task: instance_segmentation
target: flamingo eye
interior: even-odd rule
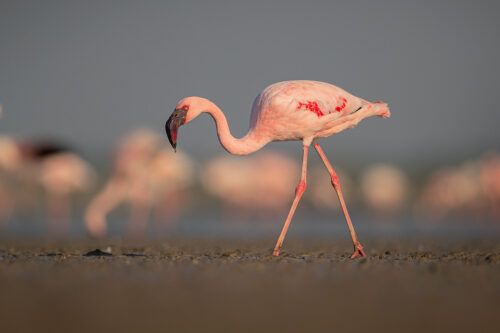
[[[183,107],[183,110],[188,111],[189,109],[189,105],[188,107],[187,105]]]

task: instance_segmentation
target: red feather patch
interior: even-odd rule
[[[319,107],[317,103],[318,102],[311,101],[307,101],[307,103],[305,103],[299,102],[298,105],[297,109],[301,109],[304,105],[306,111],[307,110],[314,112],[318,117],[324,116],[324,115],[322,111]]]
[[[335,108],[336,111],[339,112],[344,109],[347,103],[347,100],[345,98],[341,97],[340,99],[342,100],[342,105]]]

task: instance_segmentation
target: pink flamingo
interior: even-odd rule
[[[115,155],[112,174],[101,191],[90,202],[86,210],[84,219],[87,230],[93,237],[103,237],[107,231],[106,216],[121,203],[126,202],[131,204],[131,209],[129,229],[131,235],[139,235],[144,234],[151,213],[154,207],[158,224],[168,216],[174,220],[180,212],[183,204],[183,193],[190,184],[193,166],[189,157],[183,154],[175,154],[161,147],[159,134],[146,129],[135,131],[121,140]]]
[[[286,155],[268,150],[256,154],[250,157],[237,159],[230,156],[218,156],[205,164],[200,175],[201,184],[207,192],[221,200],[227,217],[232,217],[228,220],[234,220],[234,217],[247,217],[256,212],[262,220],[267,220],[284,209],[289,199],[290,181],[294,181],[299,168],[296,162]]]
[[[484,194],[484,200],[490,211],[492,216],[496,221],[500,221],[500,153],[493,151],[484,153],[479,162],[480,176],[480,182],[482,190]]]
[[[478,218],[488,214],[498,222],[500,215],[500,154],[493,151],[484,153],[479,159],[467,161],[458,166],[444,167],[433,172],[424,185],[414,207],[414,213],[417,218],[424,218],[438,221],[455,216],[471,215],[477,218],[473,220],[483,220]]]
[[[314,81],[288,81],[276,83],[266,88],[256,97],[252,108],[249,131],[245,136],[239,139],[232,137],[226,118],[221,110],[214,103],[207,99],[199,97],[188,97],[181,100],[166,123],[165,127],[167,135],[172,146],[176,150],[178,128],[195,118],[202,113],[207,113],[212,116],[216,124],[218,137],[221,144],[230,154],[245,155],[256,151],[272,141],[302,140],[303,146],[303,158],[301,179],[296,189],[294,200],[272,255],[278,256],[291,220],[301,197],[306,187],[307,159],[309,146],[312,144],[329,172],[332,184],[339,198],[350,232],[354,247],[354,252],[351,257],[365,256],[362,245],[358,240],[345,204],[338,177],[318,143],[317,139],[327,137],[357,125],[362,119],[373,116],[390,117],[390,112],[386,103],[380,102],[372,103],[357,97],[336,86],[327,83]]]
[[[322,210],[334,211],[336,212],[341,210],[341,206],[339,202],[335,201],[332,201],[330,197],[332,189],[329,183],[324,182],[324,174],[325,170],[321,166],[316,166],[310,171],[309,182],[312,188],[309,196],[309,200],[315,208]],[[351,200],[356,199],[356,194],[354,190],[354,180],[344,170],[337,168],[336,172],[338,177],[342,179],[342,186],[343,190],[342,192],[346,200]]]
[[[385,163],[382,163],[369,166],[362,174],[360,186],[364,201],[369,210],[374,213],[377,218],[385,220],[396,217],[402,210],[406,202],[409,190],[409,182],[406,174],[398,167]]]
[[[82,193],[90,189],[94,176],[93,167],[80,156],[57,142],[42,140],[20,142],[7,136],[0,136],[0,170],[10,178],[13,183],[9,191],[2,190],[0,194],[8,207],[0,209],[0,214],[5,220],[9,218],[13,210],[15,200],[13,194],[17,191],[18,201],[28,203],[39,201],[32,196],[37,192],[35,188],[40,187],[45,193],[49,221],[51,230],[55,232],[67,232],[70,225],[72,200],[72,196],[77,193]]]
[[[451,216],[459,216],[475,214],[481,210],[479,207],[484,201],[481,191],[481,184],[479,180],[479,169],[477,161],[468,161],[457,167],[445,167],[433,172],[424,185],[419,197],[416,202],[414,212],[417,218],[424,218],[439,221]]]

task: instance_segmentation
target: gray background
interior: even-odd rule
[[[377,161],[393,161],[407,168],[446,163],[477,155],[488,149],[498,149],[500,145],[498,100],[500,11],[498,1],[304,1],[263,2],[178,1],[1,1],[0,6],[0,102],[4,107],[4,115],[0,122],[0,132],[23,137],[34,137],[44,134],[62,138],[96,160],[107,159],[108,152],[120,136],[137,127],[146,126],[163,131],[164,123],[179,99],[193,94],[213,99],[226,113],[233,134],[240,137],[246,133],[252,100],[262,89],[273,82],[294,79],[310,79],[331,82],[364,99],[388,101],[393,115],[389,120],[367,119],[356,128],[322,141],[333,162],[341,159],[344,164]],[[180,129],[180,148],[202,159],[222,152],[212,121],[206,115]],[[300,160],[300,145],[296,143],[272,143],[269,147],[296,152]]]

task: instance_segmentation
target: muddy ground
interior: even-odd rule
[[[286,240],[280,259],[270,255],[274,241],[186,239],[126,240],[114,239],[102,241],[78,240],[69,241],[11,240],[0,240],[0,332],[303,332],[500,332],[500,244],[499,240],[453,241],[423,240],[397,241],[365,240],[366,258],[352,260],[348,258],[352,248],[347,241]],[[112,252],[110,256],[92,252],[96,249]]]

